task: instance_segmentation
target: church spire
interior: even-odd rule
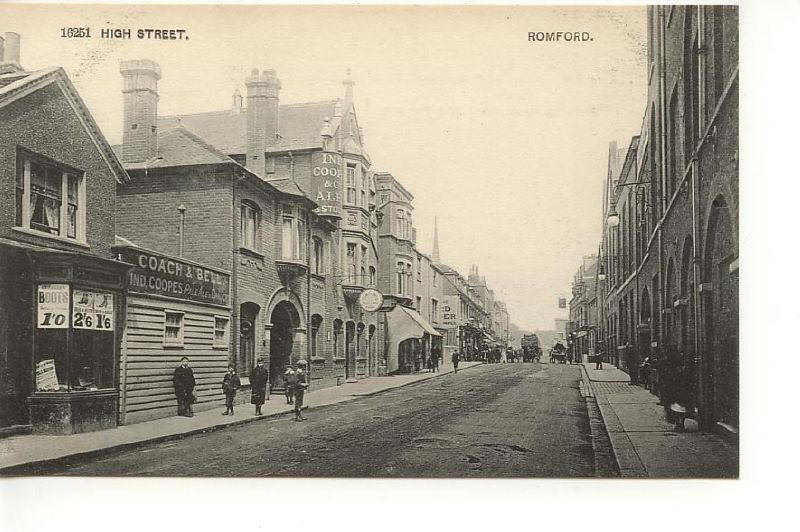
[[[433,243],[432,258],[433,262],[437,263],[441,263],[439,247],[438,226],[438,221],[436,216],[434,219],[434,230]]]

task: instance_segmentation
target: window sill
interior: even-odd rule
[[[252,256],[250,257],[258,258],[263,260],[266,256],[261,253],[259,253],[259,252],[246,247],[240,246],[239,248],[239,252],[245,255]]]
[[[90,249],[90,247],[87,243],[77,240],[54,235],[22,227],[13,227],[12,229],[14,232],[45,239],[51,240],[65,244],[86,249]]]

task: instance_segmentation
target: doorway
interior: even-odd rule
[[[254,365],[255,349],[255,334],[257,319],[260,308],[256,303],[247,302],[240,305],[240,318],[239,357],[236,370],[242,375],[248,374],[250,369]]]
[[[299,324],[299,315],[293,304],[287,301],[282,301],[275,306],[270,318],[271,322],[269,376],[271,390],[280,391],[284,390],[283,374],[286,368],[292,361],[293,340],[294,330]]]

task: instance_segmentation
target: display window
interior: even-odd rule
[[[37,289],[37,320],[35,332],[35,387],[37,392],[57,392],[88,391],[114,388],[115,334],[116,315],[115,294],[105,291],[73,288],[68,284],[38,284]]]

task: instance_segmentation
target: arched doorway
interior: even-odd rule
[[[245,302],[240,305],[239,333],[239,355],[236,366],[237,371],[241,374],[247,374],[254,365],[255,353],[255,337],[256,327],[260,306],[251,302]]]
[[[640,359],[642,359],[651,353],[652,335],[652,310],[651,300],[647,286],[642,291],[640,303],[640,322],[638,328],[638,343],[641,354]]]
[[[283,380],[282,376],[286,366],[290,364],[294,340],[294,329],[300,325],[300,316],[294,305],[288,301],[281,301],[275,306],[270,317],[271,324],[270,337],[270,385],[272,389],[283,389]]]
[[[345,323],[345,376],[347,380],[354,379],[356,378],[356,360],[355,323],[351,321]]]
[[[693,262],[693,240],[690,235],[685,239],[681,261],[680,287],[681,293],[681,303],[679,315],[681,331],[680,337],[681,349],[683,353],[694,353],[694,336],[695,332],[694,321],[694,301]]]
[[[674,314],[675,310],[674,304],[677,297],[675,287],[675,269],[674,262],[671,257],[668,262],[667,271],[665,281],[664,314],[664,342],[667,346],[676,347],[675,322]]]
[[[709,290],[703,290],[703,302],[706,330],[704,372],[706,404],[711,408],[703,417],[708,421],[720,421],[738,428],[739,369],[738,314],[738,272],[734,273],[732,266],[736,248],[730,215],[726,201],[720,196],[713,201],[707,232],[703,267],[704,271],[703,279]]]

